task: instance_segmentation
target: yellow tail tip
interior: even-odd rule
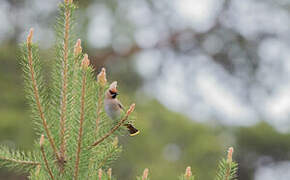
[[[141,131],[138,131],[132,134],[129,135],[132,137],[138,135],[140,132]]]

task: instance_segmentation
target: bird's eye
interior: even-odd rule
[[[118,93],[113,93],[112,96],[112,98],[116,98],[117,94]]]
[[[117,98],[115,97],[119,94],[110,90],[109,92],[110,92],[112,98]]]

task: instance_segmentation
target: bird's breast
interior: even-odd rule
[[[106,105],[104,107],[107,114],[110,118],[114,120],[119,118],[120,116],[120,109],[117,103],[115,103],[111,100],[105,100],[104,104]]]

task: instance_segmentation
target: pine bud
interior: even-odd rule
[[[113,146],[117,148],[118,147],[118,143],[119,143],[118,137],[115,137],[112,144],[113,144]]]
[[[34,30],[35,29],[31,28],[27,37],[27,44],[30,45],[32,44],[32,39]]]
[[[73,0],[64,0],[64,1],[66,5],[69,3],[73,3]]]
[[[99,180],[103,179],[102,178],[102,169],[99,169],[98,172],[98,176]]]
[[[39,176],[40,171],[41,167],[41,165],[37,165],[35,173],[36,178],[38,176]]]
[[[74,47],[74,56],[76,57],[80,54],[82,53],[81,41],[82,40],[78,39]]]
[[[40,139],[39,143],[42,148],[44,141],[44,135],[42,134],[40,138]]]
[[[81,63],[81,67],[84,69],[87,69],[90,64],[90,59],[89,61],[88,56],[89,55],[85,54],[83,59]]]
[[[147,168],[145,168],[143,172],[142,180],[147,180],[148,179],[149,169]]]
[[[230,147],[228,150],[227,159],[227,163],[232,163],[232,159],[233,151],[234,151],[233,147]]]
[[[126,114],[129,116],[134,110],[135,108],[135,104],[132,104],[129,109],[128,109]]]
[[[99,84],[103,87],[105,86],[107,82],[106,75],[106,69],[104,68],[103,67],[101,71],[97,76],[97,80]]]
[[[191,167],[189,165],[186,169],[185,174],[186,179],[189,179],[192,175]]]
[[[107,173],[109,180],[111,180],[112,176],[112,168],[109,168],[107,172]]]

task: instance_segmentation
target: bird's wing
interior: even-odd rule
[[[118,101],[118,106],[123,110],[125,110],[123,105],[122,105],[120,101]]]

